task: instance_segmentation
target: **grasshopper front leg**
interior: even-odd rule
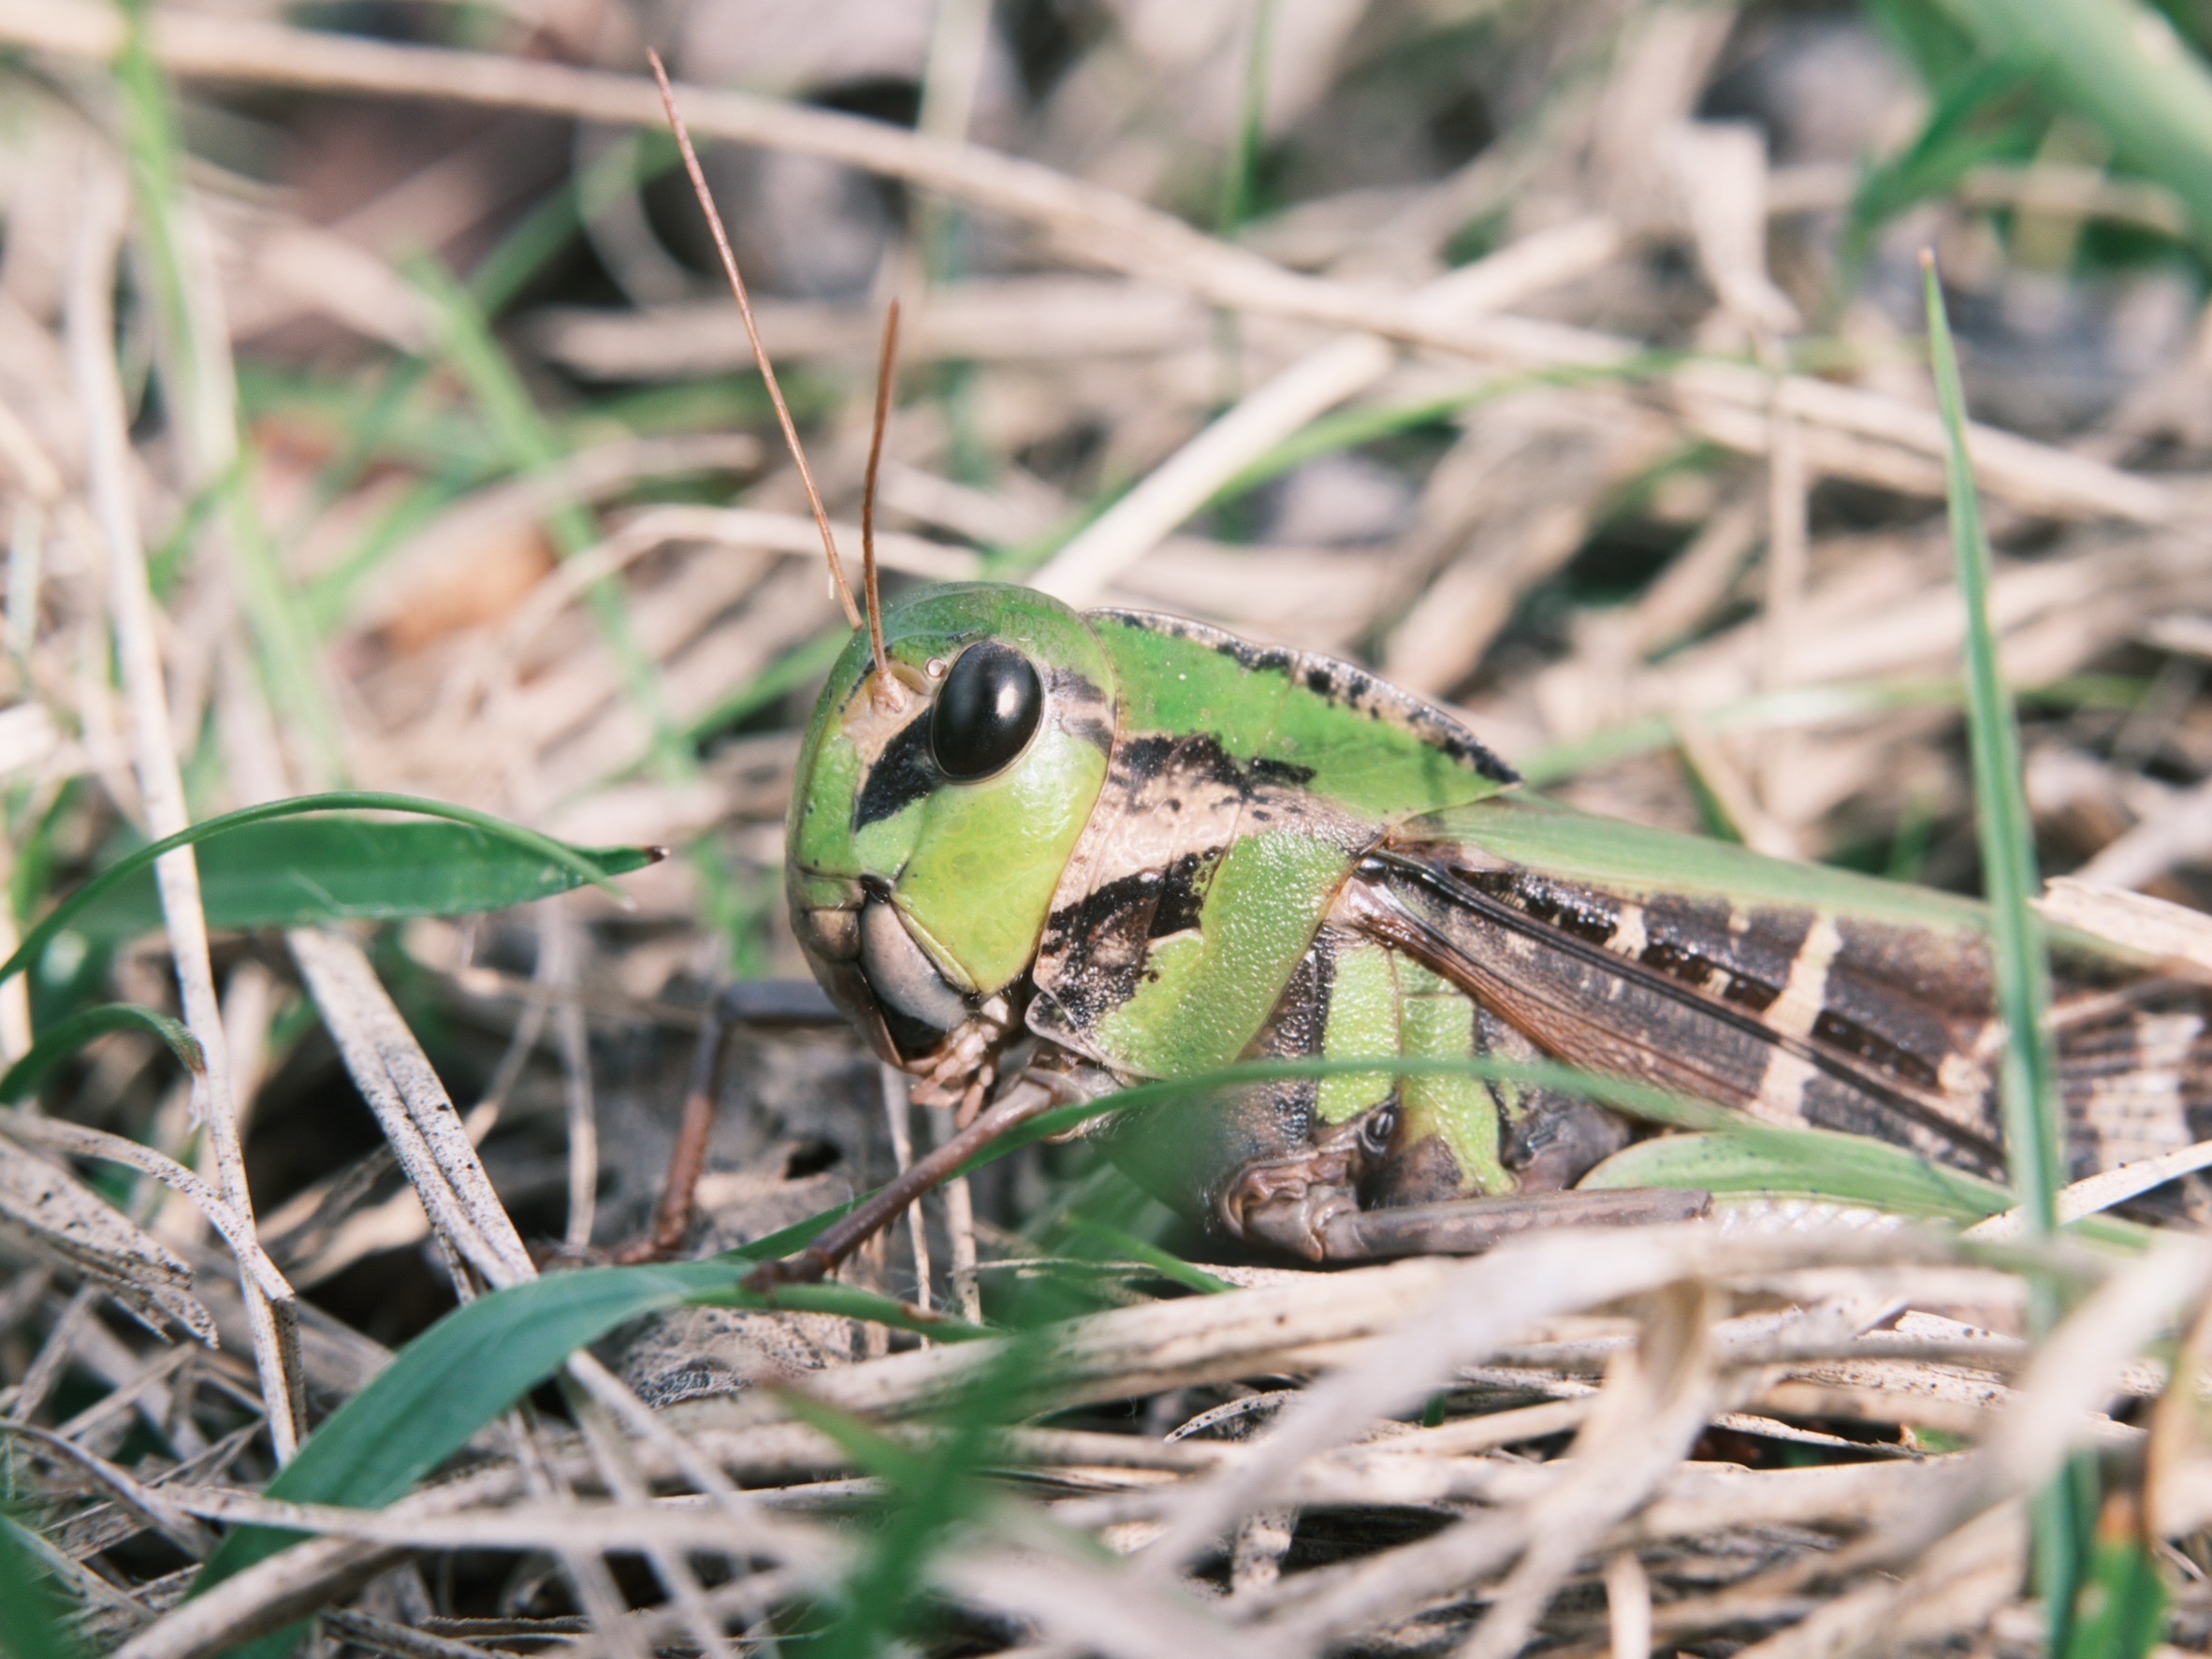
[[[953,1176],[971,1158],[1032,1120],[1067,1103],[1065,1096],[1043,1081],[1026,1075],[968,1125],[865,1200],[799,1253],[762,1264],[745,1281],[747,1288],[766,1293],[780,1286],[819,1283],[877,1232]]]

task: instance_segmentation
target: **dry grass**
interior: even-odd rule
[[[1935,246],[1960,321],[2005,670],[2027,699],[2028,788],[2059,916],[2176,956],[2212,959],[2197,918],[2212,857],[2211,356],[2185,196],[2117,162],[2088,114],[2016,89],[1909,203],[1881,194],[1937,105],[1867,14],[1637,0],[759,5],[394,4],[355,11],[393,38],[321,34],[271,1],[155,8],[135,91],[123,14],[88,0],[0,0],[0,530],[7,538],[0,747],[9,880],[0,949],[118,846],[240,805],[342,782],[465,802],[584,843],[662,843],[682,855],[624,881],[491,921],[209,939],[188,853],[162,871],[168,932],[0,983],[0,1063],[81,1003],[123,998],[176,1011],[206,1057],[187,1084],[144,1034],[108,1036],[0,1121],[0,1493],[92,1649],[184,1659],[316,1612],[325,1645],[404,1656],[798,1650],[1133,1654],[2030,1652],[2045,1637],[2028,1585],[2029,1508],[2079,1448],[2103,1472],[2099,1538],[2163,1579],[2169,1645],[2212,1646],[2212,1457],[2200,1430],[2212,1254],[2177,1228],[2138,1258],[1939,1235],[1832,1210],[1738,1212],[1716,1227],[1525,1239],[1485,1259],[1316,1274],[1213,1262],[1217,1294],[1160,1248],[1208,1249],[1145,1212],[1084,1263],[1033,1225],[1081,1153],[1041,1147],[950,1191],[853,1270],[862,1282],[1026,1333],[932,1345],[827,1315],[690,1311],[627,1335],[477,1435],[459,1472],[379,1511],[281,1504],[259,1493],[299,1440],[446,1308],[635,1232],[670,1142],[697,1011],[720,977],[802,972],[780,917],[781,827],[797,724],[840,618],[810,517],[662,145],[645,45],[670,56],[845,546],[853,547],[881,302],[906,306],[906,379],[883,476],[881,557],[895,582],[993,575],[1371,659],[1579,805],[1958,888],[1976,885],[1939,424],[1917,336],[1914,252]],[[945,1133],[840,1037],[746,1038],[706,1186],[702,1249],[757,1237],[850,1196]],[[255,1521],[313,1538],[184,1600],[223,1529]],[[2067,1286],[2068,1321],[2030,1343],[2027,1284]],[[2072,1192],[2069,1216],[2132,1197],[2142,1172]]]

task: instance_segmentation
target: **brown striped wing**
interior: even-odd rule
[[[1751,904],[1678,892],[1621,892],[1502,861],[1483,850],[1444,841],[1388,841],[1362,863],[1342,900],[1341,920],[1426,962],[1560,1060],[1731,1107],[1763,1121],[1871,1136],[1980,1175],[2002,1176],[2002,1134],[1993,1082],[2001,1045],[1986,939],[1978,930],[1772,902]],[[2054,951],[2056,1035],[2069,1116],[2070,1157],[2077,1175],[2212,1136],[2212,988],[2123,957],[2069,944]]]

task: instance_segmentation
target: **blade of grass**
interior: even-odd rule
[[[1947,679],[1838,681],[1746,696],[1697,713],[1698,723],[1709,732],[1783,730],[1862,720],[1887,713],[1963,706],[1968,691],[1962,679]],[[1622,761],[1670,749],[1679,740],[1680,727],[1675,718],[1652,715],[1549,748],[1516,764],[1525,782],[1539,789]],[[2039,686],[2017,689],[2020,703],[2045,708],[2130,711],[2142,705],[2146,683],[2115,676],[2072,676]]]
[[[230,929],[290,927],[347,920],[384,920],[484,913],[530,903],[576,887],[576,872],[531,849],[470,825],[435,821],[386,821],[338,815],[246,824],[206,844],[200,859],[203,903],[211,926]],[[160,926],[161,917],[151,875],[139,874],[109,890],[73,919],[70,931],[96,939],[127,938]],[[657,862],[652,849],[575,849],[603,878],[619,877]]]
[[[2008,1034],[2001,1083],[2009,1159],[2021,1205],[2036,1232],[2055,1230],[2057,1192],[2063,1182],[2055,1051],[2045,1023],[2050,998],[2050,975],[2041,927],[2030,904],[2039,884],[2031,828],[2024,790],[2016,711],[2002,677],[1989,612],[1990,559],[1966,444],[1964,402],[1955,353],[1932,258],[1924,256],[1924,280],[1938,396],[1948,442],[1948,470],[1953,551],[1967,618],[1968,705],[1970,745],[2000,1011]]]
[[[950,1433],[925,1452],[915,1452],[873,1431],[848,1413],[812,1402],[793,1389],[783,1396],[793,1414],[830,1438],[859,1464],[894,1487],[899,1501],[836,1595],[833,1615],[807,1650],[821,1659],[866,1659],[893,1650],[895,1637],[910,1632],[919,1616],[925,1564],[957,1522],[974,1514],[985,1499],[976,1476],[987,1452],[992,1420],[983,1386],[966,1390]],[[1004,1356],[979,1383],[1005,1370]]]
[[[1864,171],[1847,216],[1839,256],[1838,289],[1846,295],[1855,290],[1882,229],[1918,203],[1949,194],[1975,166],[1997,159],[2018,159],[2029,155],[2045,122],[2021,113],[1990,118],[2009,102],[2017,103],[2026,81],[2022,65],[2008,56],[1990,61],[1972,61],[1956,68],[1932,88],[1931,108],[1917,137],[1899,153],[1869,166]]]
[[[2165,1629],[2165,1615],[2171,1599],[2150,1541],[2145,1536],[2137,1506],[2116,1493],[2101,1516],[2085,1587],[2084,1616],[2075,1623],[2065,1659],[2145,1659],[2159,1647]]]
[[[468,387],[513,469],[524,474],[547,473],[561,459],[561,446],[492,332],[484,312],[470,292],[435,261],[424,256],[410,263],[407,273],[434,311],[444,356]],[[658,667],[637,639],[621,585],[609,576],[592,584],[585,595],[603,635],[616,658],[627,693],[651,724],[657,763],[666,776],[682,778],[696,770],[670,725]],[[572,503],[551,511],[546,526],[563,558],[574,558],[598,542],[598,531],[588,511]]]
[[[945,1414],[941,1433],[924,1448],[913,1448],[879,1432],[851,1413],[809,1398],[797,1387],[780,1391],[791,1414],[830,1438],[859,1466],[892,1486],[899,1502],[849,1574],[834,1603],[834,1615],[807,1651],[822,1659],[866,1659],[895,1649],[895,1637],[924,1637],[926,1565],[961,1522],[979,1520],[1005,1502],[982,1479],[1010,1414],[1010,1402],[1020,1399],[1052,1365],[1051,1348],[1028,1332],[1010,1335],[987,1366],[964,1386]],[[1026,1511],[1017,1524],[1029,1538],[1055,1530],[1047,1517]],[[1102,1554],[1090,1540],[1070,1534],[1058,1538],[1063,1547]]]
[[[759,1261],[783,1252],[792,1229],[741,1252],[695,1262],[585,1270],[525,1281],[457,1308],[402,1349],[392,1364],[323,1423],[265,1492],[271,1498],[372,1508],[389,1503],[468,1443],[479,1429],[555,1372],[571,1353],[632,1320],[681,1306],[774,1307],[869,1320],[946,1340],[974,1339],[989,1332],[948,1316],[925,1316],[886,1298],[841,1285],[783,1287],[769,1296],[745,1289],[742,1281]],[[226,1537],[194,1586],[201,1591],[298,1540],[295,1535],[250,1527]]]
[[[1255,202],[1255,182],[1264,140],[1267,78],[1275,29],[1277,0],[1252,0],[1250,28],[1240,94],[1239,117],[1222,185],[1216,216],[1217,233],[1231,237],[1252,217]]]
[[[1700,360],[1695,354],[1652,349],[1600,364],[1573,364],[1521,372],[1496,374],[1467,389],[1406,402],[1361,405],[1321,416],[1238,472],[1207,502],[1208,509],[1218,508],[1315,459],[1423,428],[1441,425],[1477,408],[1535,390],[1657,380]]]
[[[1079,1212],[1067,1215],[1063,1230],[1084,1242],[1102,1248],[1106,1254],[1144,1264],[1170,1281],[1198,1292],[1215,1294],[1234,1288],[1228,1282],[1124,1230]]]
[[[199,1044],[183,1023],[153,1010],[131,1004],[112,1004],[88,1010],[56,1024],[44,1032],[31,1049],[0,1075],[0,1104],[15,1104],[33,1092],[56,1065],[96,1038],[123,1030],[140,1030],[159,1038],[190,1071],[202,1071],[206,1064]]]
[[[0,965],[0,982],[26,968],[51,939],[97,901],[175,848],[204,842],[247,825],[306,814],[352,809],[402,812],[464,823],[535,854],[575,876],[575,885],[591,884],[620,896],[608,873],[586,852],[553,838],[469,808],[385,792],[342,791],[269,802],[206,820],[140,849],[91,879],[25,933],[16,952]]]
[[[687,743],[697,744],[779,702],[783,697],[825,677],[851,635],[841,628],[822,634],[787,651],[748,683],[689,722],[682,733]]]
[[[2050,1000],[2050,972],[2042,928],[2030,903],[2038,885],[2031,823],[2025,797],[2016,708],[2001,677],[1989,611],[1990,559],[1966,442],[1966,416],[1957,362],[1932,255],[1923,253],[1923,271],[1931,359],[1947,444],[1947,478],[1953,548],[1967,620],[1969,732],[1978,830],[1989,908],[1997,1009],[2007,1033],[1999,1079],[2008,1157],[2020,1209],[2030,1235],[2045,1238],[2057,1229],[2057,1193],[2063,1181],[2056,1053],[2045,1021]],[[2035,1506],[2035,1556],[2052,1653],[2065,1653],[2085,1567],[2087,1466],[2079,1464],[2046,1488]],[[2039,1338],[2055,1327],[2062,1310],[2057,1286],[2031,1278],[2030,1320]]]
[[[182,239],[182,142],[176,129],[173,100],[148,37],[150,8],[145,0],[128,0],[124,47],[114,70],[151,297],[163,341],[167,402],[223,512],[240,591],[270,705],[297,723],[329,777],[343,775],[342,727],[319,667],[313,633],[299,596],[284,572],[260,512],[252,448],[240,434],[226,343],[198,338],[188,296],[193,280]]]
[[[2188,206],[2199,251],[2212,251],[2212,72],[2158,8],[2127,0],[1945,0],[1944,8],[1970,30],[1984,51],[2016,63],[2052,96],[2098,125],[2121,159],[2172,188]]]
[[[1643,1141],[1607,1159],[1579,1184],[1586,1189],[1616,1189],[1655,1186],[1863,1205],[1893,1214],[1970,1224],[2010,1211],[2011,1196],[2001,1186],[1920,1160],[1899,1149],[1858,1137],[1739,1123],[1727,1128],[1696,1131]],[[2153,1230],[2097,1215],[2071,1225],[2070,1235],[2133,1253],[2148,1246]]]
[[[16,1521],[0,1513],[0,1652],[15,1659],[73,1659],[78,1648],[65,1637],[60,1623],[58,1605],[31,1549],[25,1546]]]
[[[663,135],[646,131],[612,147],[580,173],[573,174],[517,223],[472,270],[466,287],[483,316],[498,317],[545,265],[575,237],[589,211],[587,201],[600,199],[615,186],[640,187],[676,163],[676,146]],[[429,382],[435,363],[418,357],[389,367],[359,418],[347,423],[336,452],[319,472],[311,494],[311,515],[322,511],[354,488],[403,421],[418,392]],[[443,461],[456,452],[431,458]]]

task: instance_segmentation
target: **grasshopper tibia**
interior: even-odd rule
[[[1596,1191],[1560,1191],[1515,1197],[1479,1198],[1403,1208],[1336,1212],[1320,1230],[1325,1261],[1341,1262],[1431,1254],[1478,1255],[1515,1234],[1538,1229],[1581,1226],[1641,1226],[1698,1219],[1710,1210],[1710,1194],[1702,1191],[1647,1188]]]

